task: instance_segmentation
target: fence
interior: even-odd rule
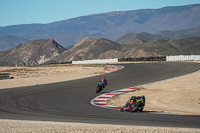
[[[200,55],[178,55],[176,56],[166,56],[166,61],[200,61]]]
[[[146,57],[132,58],[122,58],[118,59],[120,63],[121,62],[125,62],[138,61],[166,61],[166,56],[162,56],[160,57]]]

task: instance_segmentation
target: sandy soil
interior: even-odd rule
[[[192,114],[200,114],[200,96],[197,94],[200,94],[200,72],[197,73],[173,79],[142,86],[137,91],[123,94],[113,98],[109,100],[110,104],[121,106],[125,103],[128,97],[132,95],[146,95],[146,103],[145,110],[163,111],[170,112]],[[62,65],[60,66],[27,67],[0,67],[0,73],[5,72],[10,72],[14,79],[0,80],[0,89],[7,88],[40,84],[70,80],[92,76],[97,75],[108,69],[114,68],[112,66],[96,65]],[[4,132],[8,133],[13,132],[18,132],[22,133],[26,132],[39,132],[37,133],[46,132],[52,133],[57,132],[75,132],[73,133],[88,132],[105,132],[130,133],[135,132],[133,133],[155,132],[159,133],[174,132],[196,133],[200,132],[200,129],[175,128],[153,127],[145,127],[117,125],[86,124],[80,123],[73,123],[51,122],[30,121],[8,120],[0,120],[0,132]],[[174,104],[177,106],[174,109]]]
[[[120,95],[115,96],[108,101],[108,104],[114,105],[122,107],[126,102],[129,98],[131,96],[136,96],[145,95],[146,99],[146,103],[145,108],[144,110],[149,111],[157,111],[169,113],[190,114],[196,115],[200,115],[200,71],[195,73],[163,81],[150,84],[137,87],[135,87],[139,89],[137,90],[132,92],[124,93]]]
[[[114,66],[110,65],[103,65],[99,64],[101,65],[53,65],[49,66],[29,67],[0,67],[0,73],[10,73],[10,77],[14,77],[14,79],[0,80],[0,89],[17,87],[34,85],[45,84],[55,82],[67,81],[70,80],[82,78],[99,75],[100,74],[105,71],[114,68]]]

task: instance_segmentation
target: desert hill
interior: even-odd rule
[[[147,57],[157,56],[178,55],[199,55],[200,51],[200,37],[193,37],[182,39],[172,39],[168,40],[158,39],[147,41],[136,39],[125,44],[120,44],[104,38],[99,38],[87,37],[75,45],[71,49],[67,50],[57,43],[55,40],[51,39],[32,40],[18,46],[8,51],[0,52],[0,66],[33,66],[43,64],[68,62],[74,60],[84,60],[97,59],[118,58],[124,58]]]
[[[171,40],[173,39],[169,40],[158,39],[147,42],[144,42],[139,45],[137,45],[136,47],[128,48],[130,49],[125,52],[125,57],[129,58],[130,57],[142,57],[157,56],[161,56],[180,55],[199,55],[200,51],[200,37],[193,37],[189,38],[181,39]]]
[[[2,52],[0,52],[0,66],[33,66],[38,65],[45,62],[58,55],[65,51],[66,49],[64,48],[55,41],[56,40],[50,39],[41,39],[39,40],[35,40],[29,41],[23,44],[21,44],[10,50]]]
[[[129,58],[142,57],[159,56],[174,55],[178,55],[199,54],[200,52],[200,37],[194,37],[183,39],[171,40],[173,39],[169,40],[158,39],[150,41],[146,41],[138,39],[132,41],[126,44],[119,44],[115,42],[111,41],[107,39],[101,38],[100,39],[96,38],[89,37],[84,39],[78,43],[71,49],[50,60],[50,61],[55,62],[65,62],[71,60],[79,60],[96,59],[117,58]]]
[[[117,43],[107,39],[103,38],[98,38],[88,37],[82,40],[69,50],[64,52],[58,56],[50,60],[53,62],[65,62],[71,60],[83,60],[90,59],[107,58],[111,58],[111,56],[105,57],[106,56],[101,57],[101,54],[105,53],[107,51],[117,51],[121,49],[121,45]]]

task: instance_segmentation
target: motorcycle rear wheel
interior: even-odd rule
[[[122,112],[124,112],[124,106],[119,110]]]
[[[141,108],[139,108],[139,112],[142,112],[143,111],[143,107]]]

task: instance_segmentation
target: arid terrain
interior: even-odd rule
[[[189,114],[193,114],[200,115],[200,96],[197,94],[200,94],[200,71],[192,74],[159,82],[154,83],[147,85],[139,86],[137,91],[123,94],[113,98],[109,100],[109,103],[119,106],[123,106],[130,96],[135,95],[146,95],[146,103],[145,110],[150,111],[157,111],[173,113]],[[113,69],[115,66],[99,65],[58,65],[54,66],[27,67],[0,67],[0,72],[10,72],[14,79],[0,80],[0,89],[23,86],[27,86],[41,84],[64,81],[87,77],[97,75],[109,69]],[[193,132],[195,133],[200,132],[200,129],[175,128],[157,127],[139,127],[133,126],[111,125],[104,125],[76,123],[49,122],[30,121],[9,120],[0,120],[0,132],[72,132],[76,133],[83,132],[135,132],[159,132],[163,133],[168,132]],[[176,103],[176,106],[173,104]]]
[[[0,67],[0,73],[10,73],[10,77],[14,77],[14,79],[6,80],[0,80],[0,85],[1,83],[0,89],[16,87],[25,86],[37,85],[50,83],[54,82],[58,82],[71,80],[88,77],[98,75],[107,70],[114,68],[114,66],[110,65],[111,66],[107,65],[53,65],[52,66],[48,66],[28,67]]]
[[[200,82],[200,71],[198,71],[198,72],[179,77],[154,83],[140,86],[136,87],[137,89],[136,91],[124,93],[120,95],[117,95],[108,100],[108,104],[115,105],[121,107],[125,105],[126,101],[128,101],[130,96],[137,96],[144,95],[146,98],[146,104],[144,110],[147,111],[156,111],[166,113],[184,114],[191,115],[200,115],[200,94]]]

